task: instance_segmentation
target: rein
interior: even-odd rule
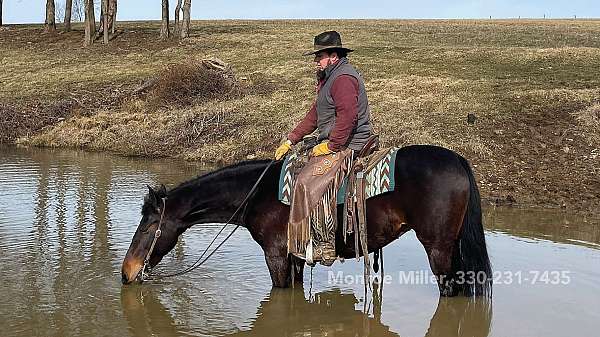
[[[190,266],[178,272],[160,276],[159,278],[167,278],[182,275],[190,272],[196,269],[205,263],[235,232],[240,226],[238,223],[233,230],[226,236],[224,240],[217,245],[212,252],[203,259],[203,258],[221,233],[225,230],[226,226],[230,224],[239,211],[244,208],[253,194],[269,168],[271,167],[275,160],[271,160],[267,166],[263,171],[251,189],[235,211],[215,236],[197,260]],[[152,243],[144,261],[144,264],[141,270],[138,274],[140,277],[140,281],[144,281],[146,276],[150,276],[145,271],[149,264],[149,260],[158,239],[161,235],[161,227],[166,206],[166,198],[163,198],[163,204],[160,221]]]

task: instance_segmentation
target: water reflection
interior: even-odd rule
[[[515,236],[536,239],[550,240],[554,242],[582,244],[587,246],[600,247],[600,226],[598,226],[599,220],[588,216],[567,214],[565,211],[549,210],[536,210],[530,209],[525,211],[521,209],[513,208],[500,208],[490,207],[485,210],[484,214],[485,218],[484,221],[486,229],[504,232]]]
[[[381,295],[376,291],[372,301],[373,305],[372,314],[356,308],[359,301],[353,292],[344,292],[338,288],[307,295],[301,286],[294,289],[285,289],[273,288],[268,295],[260,302],[249,330],[239,331],[223,335],[233,337],[278,335],[276,336],[348,336],[373,337],[400,336],[381,321]],[[440,298],[430,322],[425,337],[447,337],[458,336],[487,337],[490,332],[492,317],[491,301],[486,298],[471,299],[463,298]],[[150,335],[173,336],[183,333],[190,328],[177,324],[166,306],[161,303],[158,290],[147,287],[132,286],[123,288],[121,292],[121,303],[124,315],[129,325],[129,330],[133,336],[146,336]]]
[[[266,335],[405,336],[504,336],[506,331],[522,336],[594,335],[600,320],[599,293],[600,229],[597,221],[560,212],[489,208],[485,212],[486,234],[494,267],[498,271],[522,271],[525,276],[536,270],[570,271],[572,281],[569,285],[531,284],[497,284],[494,290],[493,330],[491,303],[460,298],[438,299],[436,285],[408,285],[399,283],[398,272],[430,270],[422,246],[410,233],[386,249],[386,273],[395,278],[382,294],[364,300],[361,285],[328,283],[328,269],[315,269],[314,290],[272,290],[262,251],[246,232],[240,230],[202,271],[181,278],[135,287],[121,287],[119,276],[120,264],[139,220],[140,208],[146,185],[160,181],[172,186],[201,172],[203,168],[185,163],[113,157],[107,155],[49,150],[0,148],[0,282],[3,286],[4,304],[0,306],[2,336],[205,335],[262,336]],[[178,269],[194,260],[216,231],[205,225],[186,233],[173,254],[165,259],[164,270]],[[344,264],[335,264],[332,270],[351,275],[362,273],[361,262],[348,261]]]
[[[179,179],[183,170],[176,170],[177,179],[168,175],[168,168],[179,167],[168,163],[121,159],[99,154],[83,154],[75,152],[35,149],[0,148],[0,189],[4,192],[0,198],[0,264],[3,272],[0,276],[8,303],[0,307],[0,317],[3,317],[1,336],[24,335],[56,336],[79,335],[105,335],[112,330],[116,336],[125,327],[121,324],[106,325],[113,320],[120,306],[114,300],[119,288],[117,267],[131,233],[129,228],[113,228],[113,217],[120,219],[120,224],[128,224],[121,219],[127,210],[137,215],[139,210],[126,204],[114,204],[113,195],[124,196],[124,190],[136,196],[128,202],[135,205],[139,203],[145,184],[163,178],[170,180]],[[131,177],[123,184],[122,177]],[[113,172],[118,172],[119,177],[114,177]]]
[[[121,288],[121,304],[124,316],[126,318],[131,336],[175,336],[180,335],[180,329],[178,329],[174,319],[166,308],[160,301],[158,297],[158,291],[149,287],[133,286]]]
[[[491,300],[484,298],[478,298],[474,299],[458,297],[456,298],[440,298],[435,312],[432,318],[427,332],[425,336],[430,337],[485,337],[489,335],[491,330],[492,312]]]

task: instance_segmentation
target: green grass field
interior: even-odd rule
[[[41,26],[12,26],[0,32],[0,100],[13,111],[51,114],[58,103],[69,106],[69,112],[41,127],[25,129],[15,136],[21,144],[80,148],[131,155],[172,156],[209,162],[230,162],[247,158],[269,158],[276,146],[308,109],[314,96],[314,81],[312,59],[300,55],[311,48],[313,36],[324,30],[334,29],[341,32],[344,43],[355,50],[349,58],[364,76],[371,105],[373,122],[385,145],[436,144],[453,149],[467,157],[474,165],[483,195],[500,203],[515,198],[518,203],[589,209],[600,205],[600,44],[600,20],[321,20],[315,21],[296,20],[292,21],[193,21],[191,38],[184,41],[158,41],[159,22],[118,23],[122,32],[108,47],[99,43],[87,49],[82,48],[82,30],[52,36],[41,34]],[[168,65],[215,56],[232,65],[235,73],[249,90],[242,96],[225,99],[215,99],[187,106],[154,106],[144,100],[127,97],[133,89]],[[468,112],[477,115],[476,124],[466,124]]]

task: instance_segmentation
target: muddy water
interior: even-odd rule
[[[120,265],[139,217],[141,202],[147,185],[161,181],[169,186],[200,173],[203,167],[172,161],[129,159],[99,154],[5,147],[0,149],[0,282],[2,289],[0,304],[0,336],[180,336],[518,336],[598,336],[600,323],[600,224],[597,220],[571,216],[562,212],[486,209],[485,216],[489,249],[495,272],[495,285],[492,300],[440,299],[433,283],[424,251],[412,233],[407,234],[384,250],[385,275],[365,297],[360,262],[337,263],[330,269],[319,267],[305,270],[306,283],[303,289],[272,289],[261,251],[244,230],[240,231],[203,268],[179,278],[133,286],[120,286]],[[161,265],[161,271],[173,270],[194,260],[217,230],[216,225],[206,225],[187,232],[174,251]]]

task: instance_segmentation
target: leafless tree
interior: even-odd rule
[[[104,34],[106,25],[106,31],[112,34],[116,33],[115,32],[115,28],[117,9],[117,0],[106,0],[106,9],[105,6],[105,0],[101,0],[100,19],[100,24],[98,28],[98,37]],[[105,17],[107,18],[105,26]],[[107,15],[104,14],[107,13]]]
[[[66,0],[65,4],[64,21],[64,30],[68,32],[69,31],[71,30],[71,20],[73,8],[73,0]]]
[[[94,0],[85,0],[85,20],[84,27],[85,25],[85,30],[84,47],[92,44],[94,40],[95,36],[96,28],[95,23]]]
[[[181,38],[185,38],[189,37],[190,22],[191,16],[191,0],[184,0],[183,7],[183,20],[181,30]]]
[[[117,15],[117,0],[109,0],[109,9],[110,19],[109,25],[111,29],[111,32],[114,36],[115,32],[116,23]]]
[[[55,32],[56,30],[55,9],[55,5],[54,0],[47,0],[46,3],[46,17],[44,31],[47,32]]]
[[[161,39],[166,39],[170,36],[169,23],[169,1],[167,0],[162,0],[162,20],[160,34]]]
[[[72,12],[72,17],[75,21],[80,22],[84,21],[85,15],[85,7],[84,0],[72,0],[73,7]]]
[[[108,6],[109,0],[102,0],[102,10],[103,16],[102,14],[103,19],[101,20],[102,24],[103,34],[103,40],[104,44],[108,44],[109,40],[109,26],[108,28],[109,19]]]
[[[56,23],[62,23],[65,16],[65,5],[60,2],[56,3],[55,1],[55,17]]]
[[[84,21],[84,0],[64,0],[64,4],[61,0],[56,4],[55,15],[58,22],[64,22],[64,31],[70,31],[72,22],[79,22]]]
[[[179,36],[180,34],[180,14],[182,10],[182,0],[177,0],[177,4],[175,10],[174,26],[174,30],[173,35],[175,36]]]

